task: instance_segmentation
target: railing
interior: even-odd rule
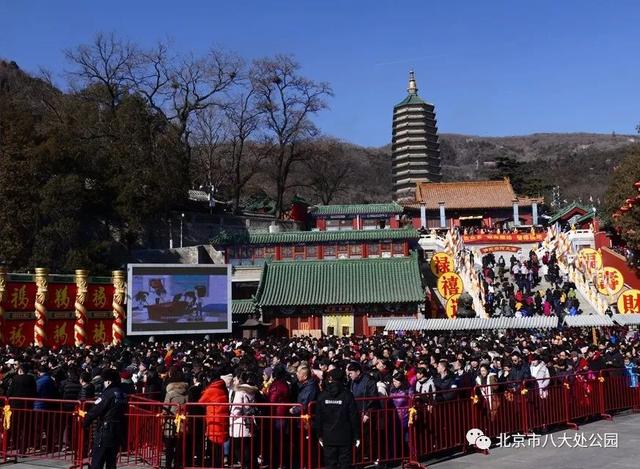
[[[528,434],[554,427],[574,426],[595,418],[609,418],[616,412],[629,409],[640,410],[640,387],[631,387],[632,382],[623,368],[536,380],[532,379],[520,382],[499,382],[462,389],[452,389],[417,395],[393,395],[387,398],[356,399],[360,414],[361,445],[353,448],[351,467],[364,467],[378,463],[387,464],[416,463],[430,458],[470,450],[466,437],[470,429],[477,428],[494,441],[500,437],[516,433]],[[176,467],[206,469],[238,466],[253,469],[265,467],[323,468],[324,448],[320,446],[313,429],[315,405],[311,404],[307,410],[298,404],[219,403],[172,405],[131,396],[126,413],[126,431],[120,436],[119,464],[133,467],[166,468]],[[22,458],[56,460],[74,468],[89,464],[93,443],[93,430],[84,428],[85,414],[94,403],[88,402],[39,399],[1,398],[4,408],[0,452],[1,462],[15,462]]]

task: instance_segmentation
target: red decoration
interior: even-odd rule
[[[640,191],[640,180],[638,182],[637,180],[634,184],[634,187]]]

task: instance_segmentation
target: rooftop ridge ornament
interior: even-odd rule
[[[417,83],[415,78],[415,74],[413,70],[409,70],[409,83],[407,91],[411,94],[413,95],[417,95],[418,93]]]

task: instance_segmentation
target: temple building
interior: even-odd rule
[[[501,180],[487,180],[444,182],[437,183],[422,181],[416,184],[415,200],[404,207],[411,216],[414,227],[427,229],[436,228],[458,228],[497,229],[505,230],[525,226],[536,226],[540,224],[538,210],[544,199],[519,196],[515,193],[508,177]]]
[[[418,96],[418,90],[414,73],[412,70],[409,76],[408,96],[394,107],[393,118],[392,149],[392,170],[394,199],[399,201],[413,197],[417,181],[426,181],[439,182],[442,178],[439,146],[434,105],[428,103]]]

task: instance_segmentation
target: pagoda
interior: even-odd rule
[[[426,102],[418,96],[418,90],[414,72],[410,70],[409,77],[408,96],[394,107],[392,143],[392,170],[394,198],[399,201],[415,198],[416,183],[419,181],[440,182],[442,178],[440,152],[438,138],[434,105]]]

